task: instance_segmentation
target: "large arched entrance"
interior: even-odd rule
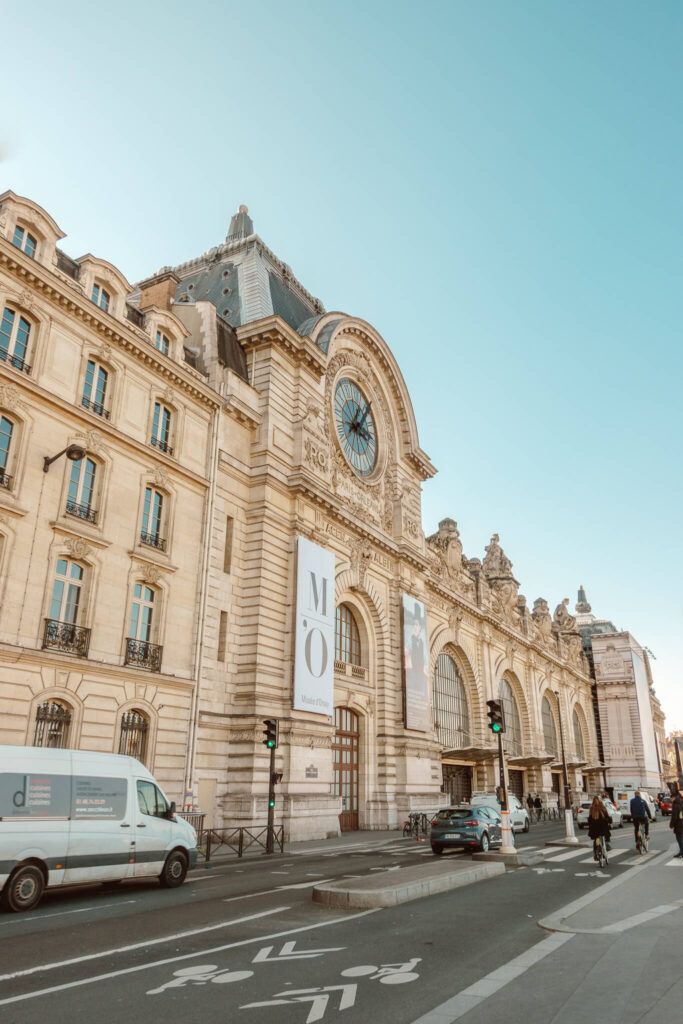
[[[342,810],[340,816],[340,827],[342,832],[356,830],[359,826],[358,802],[359,764],[359,719],[357,714],[348,708],[339,707],[335,709],[335,733],[333,745],[334,794],[342,798]]]

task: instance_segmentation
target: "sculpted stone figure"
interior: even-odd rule
[[[511,561],[506,557],[503,550],[499,544],[499,534],[494,534],[491,539],[490,544],[485,548],[486,553],[483,562],[483,567],[484,571],[487,576],[507,576],[511,575],[512,565]]]
[[[463,548],[457,524],[454,520],[447,518],[439,523],[438,532],[427,538],[428,545],[444,559],[449,568],[458,570],[462,569],[462,556]]]
[[[532,613],[532,618],[541,635],[545,639],[550,638],[552,633],[552,622],[547,601],[541,597],[535,600]]]
[[[565,598],[555,609],[553,626],[557,629],[563,632],[567,632],[574,631],[576,626],[576,618],[570,614],[568,608],[569,602],[569,598]]]

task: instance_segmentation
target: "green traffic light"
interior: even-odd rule
[[[501,728],[499,724],[498,723],[494,723],[491,727],[493,732],[497,733],[501,732]]]
[[[273,748],[275,745],[273,741],[272,740],[268,740],[266,745],[267,745],[268,748]]]
[[[269,806],[272,807],[276,806],[275,805],[275,800],[270,800],[269,802]]]

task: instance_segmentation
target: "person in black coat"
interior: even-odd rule
[[[602,836],[605,838],[606,847],[609,848],[611,835],[610,820],[607,810],[598,796],[595,796],[592,802],[588,818],[588,833],[590,838],[594,840]]]
[[[679,791],[673,800],[669,826],[673,831],[679,846],[679,853],[675,855],[675,859],[683,859],[683,792]]]

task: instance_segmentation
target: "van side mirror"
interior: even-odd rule
[[[176,810],[176,805],[175,801],[171,801],[166,817],[170,820],[175,820]]]

